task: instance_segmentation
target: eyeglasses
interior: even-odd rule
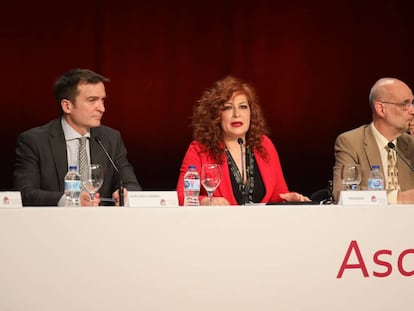
[[[402,103],[396,103],[384,101],[379,100],[379,102],[386,104],[389,104],[396,105],[402,108],[403,111],[404,109],[404,111],[409,109],[410,107],[414,107],[414,99],[410,101],[406,101]]]

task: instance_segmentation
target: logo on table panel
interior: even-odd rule
[[[346,277],[346,274],[358,269],[361,273],[361,276],[366,277],[372,276],[381,278],[390,276],[394,272],[406,277],[413,276],[414,274],[414,249],[406,249],[400,252],[394,252],[389,249],[380,249],[371,254],[367,254],[362,252],[356,240],[352,240],[349,245],[336,277],[340,279]],[[372,263],[376,266],[372,271],[368,271],[366,262]],[[351,255],[357,258],[355,262],[350,260]],[[398,272],[394,271],[396,266]]]

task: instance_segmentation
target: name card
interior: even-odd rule
[[[178,207],[178,197],[176,191],[128,191],[126,207]]]
[[[7,191],[5,192],[0,192],[0,208],[21,208],[22,206],[21,193],[18,191]]]
[[[374,206],[379,205],[387,205],[388,203],[386,191],[365,191],[351,190],[349,191],[341,191],[340,194],[339,201],[338,205],[346,205],[350,206],[355,205],[370,205]]]

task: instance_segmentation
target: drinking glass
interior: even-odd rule
[[[217,188],[219,185],[221,181],[221,168],[219,164],[204,164],[202,165],[201,176],[201,181],[203,186],[207,192],[208,193],[209,201],[209,205],[212,206],[213,196],[214,192]]]
[[[91,206],[95,205],[94,204],[94,198],[96,193],[100,188],[102,185],[104,180],[103,167],[99,164],[90,164],[88,167],[88,176],[82,181],[84,189],[89,192],[91,201]]]
[[[358,187],[361,181],[361,173],[359,164],[344,164],[341,169],[341,177],[344,190],[356,190]]]

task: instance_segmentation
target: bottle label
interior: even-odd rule
[[[72,181],[72,191],[79,192],[81,192],[82,188],[81,181],[79,180],[76,180]]]
[[[81,181],[79,180],[66,180],[65,183],[65,191],[77,192],[81,192],[82,188]]]
[[[369,179],[368,182],[368,189],[375,190],[383,190],[384,188],[384,181],[381,179]]]
[[[70,191],[72,190],[72,186],[71,181],[67,180],[66,179],[64,183],[65,187],[65,191]]]
[[[184,179],[184,189],[187,190],[195,190],[199,191],[200,189],[200,180],[198,179]]]

